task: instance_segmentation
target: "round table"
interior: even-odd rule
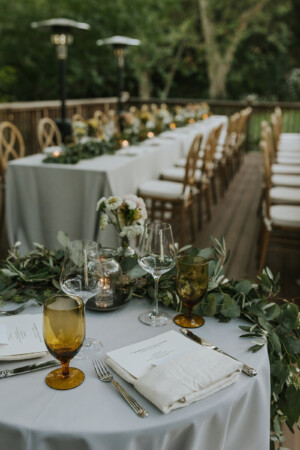
[[[135,415],[111,383],[102,383],[97,377],[91,361],[75,359],[70,364],[83,370],[86,377],[82,385],[70,391],[57,391],[48,387],[45,382],[45,377],[51,369],[47,369],[0,380],[0,435],[1,449],[28,450],[193,450],[269,450],[270,388],[269,361],[266,347],[254,354],[246,350],[253,344],[249,340],[238,338],[242,332],[238,327],[241,322],[235,319],[229,323],[219,323],[213,318],[207,318],[204,326],[195,330],[196,334],[208,340],[258,370],[258,376],[251,378],[242,373],[235,384],[189,406],[164,414],[144,398],[130,385],[121,380],[126,388],[149,412],[149,417],[142,419]],[[150,306],[146,300],[133,299],[124,307],[112,312],[86,312],[87,336],[101,339],[106,352],[152,337],[171,329],[180,330],[174,323],[160,328],[151,328],[141,323],[138,319],[139,314]],[[0,370],[26,365],[25,361],[11,362],[0,362]],[[26,312],[42,312],[40,307],[31,307]],[[169,311],[172,316],[176,313]]]

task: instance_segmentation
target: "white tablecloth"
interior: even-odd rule
[[[18,241],[22,242],[21,253],[25,252],[32,248],[32,243],[37,242],[51,249],[58,248],[57,234],[60,229],[68,234],[71,239],[92,239],[101,241],[102,245],[115,247],[119,245],[116,234],[111,226],[104,232],[99,232],[96,203],[102,196],[135,194],[140,184],[144,181],[152,178],[156,179],[165,168],[172,166],[177,159],[187,152],[196,134],[201,132],[205,137],[214,126],[227,122],[226,116],[213,116],[209,119],[171,132],[164,133],[158,138],[127,149],[128,154],[106,155],[92,159],[82,160],[77,165],[57,164],[46,164],[42,162],[46,155],[38,154],[10,162],[7,168],[7,180],[6,199],[8,236],[11,245]]]
[[[252,341],[239,338],[241,331],[238,327],[239,321],[235,320],[228,324],[218,323],[214,318],[206,318],[205,326],[194,331],[200,336],[204,337],[258,370],[258,374],[254,379],[242,374],[236,384],[189,406],[164,415],[130,386],[122,381],[125,386],[149,411],[149,418],[142,419],[136,416],[111,384],[99,382],[90,360],[73,360],[72,366],[77,366],[84,371],[86,378],[81,387],[68,391],[55,391],[48,387],[44,381],[49,369],[0,380],[0,444],[1,450],[188,450],[269,450],[270,390],[269,362],[266,348],[254,354],[247,351]],[[101,313],[88,311],[86,315],[87,321],[87,336],[101,339],[107,351],[142,340],[172,329],[179,330],[175,324],[155,329],[142,324],[138,319],[139,313],[149,307],[145,300],[134,300],[122,309],[112,312]],[[20,362],[0,362],[0,370],[24,365],[24,361]]]

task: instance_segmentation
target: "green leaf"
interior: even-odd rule
[[[5,268],[4,268],[2,269],[1,269],[3,274],[8,277],[10,278],[18,276],[18,273],[17,273]]]
[[[266,319],[269,321],[273,320],[279,316],[281,312],[281,311],[280,307],[276,304],[273,305],[269,307],[270,308],[265,309]]]
[[[235,289],[238,292],[242,292],[246,295],[250,292],[253,287],[252,282],[248,280],[241,280],[236,284]]]
[[[298,314],[299,310],[297,306],[294,304],[289,303],[281,306],[281,312],[278,318],[278,320],[283,330],[283,334],[285,332],[290,332],[294,329],[295,329],[297,325],[297,323],[299,327],[298,318]]]
[[[252,351],[254,353],[258,351],[265,346],[263,345],[265,344],[257,344],[253,346],[248,349],[248,351]]]
[[[207,259],[209,259],[211,257],[212,253],[212,249],[210,248],[207,248],[200,250],[198,254],[203,257]]]
[[[209,317],[211,317],[215,315],[216,313],[216,299],[214,295],[215,294],[208,294],[205,299],[200,302],[199,307],[201,310],[202,315]],[[196,306],[195,311],[197,308]]]
[[[268,332],[269,333],[273,332],[272,331],[272,327],[269,323],[263,316],[259,316],[258,319],[258,321],[262,328]]]
[[[289,353],[295,354],[299,354],[300,352],[300,340],[295,338],[292,336],[288,336],[285,340],[286,347]]]
[[[269,335],[268,337],[274,351],[279,354],[280,352],[281,354],[281,344],[278,336],[273,330]]]
[[[230,318],[236,318],[240,316],[240,308],[233,298],[228,295],[225,295],[223,303],[221,308],[221,312],[225,317]]]
[[[288,374],[288,370],[287,369],[282,361],[283,360],[276,360],[275,362],[270,365],[271,371],[272,376],[273,376],[278,379],[281,384],[283,384]]]
[[[59,243],[60,243],[63,248],[67,248],[68,247],[70,243],[70,239],[69,238],[63,231],[59,231],[57,235],[57,239]]]

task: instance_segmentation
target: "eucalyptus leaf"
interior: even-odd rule
[[[225,317],[230,318],[236,318],[240,316],[240,308],[233,298],[228,295],[227,294],[224,298],[224,300],[221,308],[221,312]]]

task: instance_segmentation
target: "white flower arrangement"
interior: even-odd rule
[[[102,230],[106,229],[108,224],[112,224],[124,242],[125,241],[128,245],[128,240],[140,235],[143,231],[143,227],[144,223],[147,218],[147,212],[143,199],[131,194],[122,197],[112,196],[107,198],[103,197],[97,202],[96,210],[100,212],[100,219],[99,226]]]

